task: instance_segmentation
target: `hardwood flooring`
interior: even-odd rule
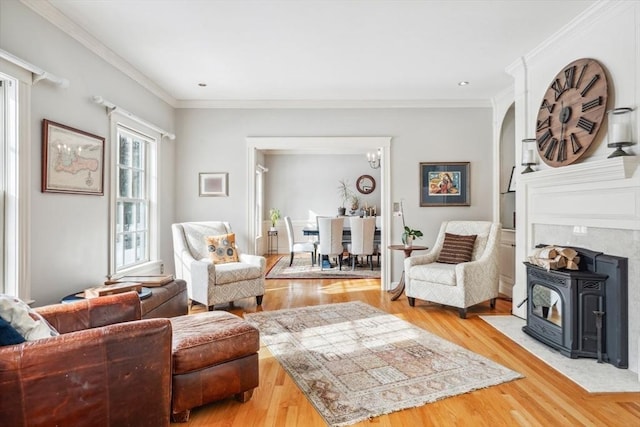
[[[323,280],[267,280],[267,288],[261,308],[257,308],[253,298],[216,308],[242,316],[243,313],[359,300],[381,309],[523,374],[525,378],[474,392],[453,397],[412,409],[408,409],[377,417],[354,425],[359,426],[616,426],[640,425],[640,393],[588,393],[497,331],[476,315],[483,314],[509,314],[512,302],[499,299],[494,310],[490,309],[488,302],[470,308],[466,320],[459,319],[457,309],[416,300],[416,307],[410,307],[404,294],[398,301],[391,301],[387,292],[380,290],[379,280]],[[232,398],[193,409],[189,424],[172,424],[172,426],[218,426],[223,427],[274,426],[327,426],[321,417],[266,347],[260,349],[260,385],[247,403],[239,403]],[[206,307],[195,305],[191,312],[205,311]],[[269,256],[268,261],[269,267],[277,260],[278,256]]]

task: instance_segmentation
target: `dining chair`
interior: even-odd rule
[[[339,218],[323,217],[317,217],[317,221],[319,238],[318,254],[321,270],[325,268],[321,258],[326,255],[329,259],[336,256],[340,271],[342,268],[342,260],[344,249],[342,241],[343,237],[344,219],[340,217]]]
[[[376,217],[370,217],[363,218],[357,217],[350,217],[351,242],[348,246],[348,250],[352,263],[352,270],[355,270],[356,258],[359,256],[365,256],[367,262],[370,266],[373,271],[374,238],[376,225]]]
[[[285,216],[284,219],[287,230],[290,254],[290,266],[292,265],[295,253],[300,253],[309,252],[311,255],[312,266],[315,265],[316,247],[316,243],[311,241],[301,242],[295,242],[294,232],[291,219],[289,216]]]

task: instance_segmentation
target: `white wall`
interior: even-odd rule
[[[71,195],[40,192],[41,172],[41,120],[47,119],[108,138],[109,121],[104,108],[92,103],[91,96],[101,95],[120,106],[167,130],[173,130],[173,109],[85,48],[70,37],[17,1],[0,1],[0,48],[70,81],[70,85],[66,90],[41,81],[32,87],[30,125],[31,139],[30,180],[30,233],[28,265],[31,279],[31,297],[39,305],[57,302],[62,296],[103,282],[108,273],[109,223],[109,170],[105,170],[105,196]],[[166,140],[161,145],[161,228],[161,257],[172,258],[169,226],[173,218],[173,158],[174,142]],[[110,146],[107,141],[107,166]]]
[[[265,217],[268,218],[268,210],[273,207],[279,208],[283,216],[290,216],[294,220],[304,220],[310,218],[310,213],[326,216],[333,216],[337,214],[342,201],[338,194],[338,181],[344,179],[349,185],[350,190],[360,198],[360,206],[375,206],[380,210],[380,169],[371,169],[364,154],[270,154],[265,156],[265,164],[270,168],[265,178],[266,194],[265,206],[266,210]],[[360,175],[371,175],[376,182],[376,188],[372,193],[365,195],[358,192],[355,184]],[[318,169],[328,168],[331,178],[327,178],[327,174]],[[350,200],[345,203],[348,214],[350,207]]]
[[[432,246],[440,224],[444,219],[471,219],[488,220],[492,219],[493,179],[492,109],[486,108],[373,109],[181,109],[176,111],[176,130],[181,142],[176,148],[176,188],[181,189],[176,195],[176,218],[180,221],[211,219],[225,219],[231,221],[235,232],[240,234],[240,240],[246,240],[247,203],[246,136],[391,136],[391,198],[395,201],[404,200],[404,208],[407,224],[424,232],[426,236],[418,243]],[[470,161],[471,206],[420,208],[419,203],[419,162]],[[225,198],[212,198],[198,197],[197,184],[198,172],[230,172],[230,195]],[[330,164],[319,160],[307,166],[313,171],[313,182],[327,182],[327,187],[335,187],[338,178]],[[393,243],[400,243],[401,221],[393,221],[391,239]],[[402,259],[398,256],[394,261],[391,277],[399,277]],[[292,206],[294,213],[306,208],[307,202],[302,201],[300,207]],[[335,197],[328,208],[331,213],[337,208]],[[304,175],[298,179],[304,184],[312,181]],[[365,162],[361,170],[368,171],[368,166]],[[289,197],[288,187],[282,189]]]

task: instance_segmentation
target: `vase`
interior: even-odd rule
[[[412,247],[413,239],[414,241],[414,236],[410,235],[403,234],[402,239],[402,241],[405,247],[408,247],[406,248]]]

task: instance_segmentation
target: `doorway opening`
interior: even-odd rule
[[[379,150],[381,154],[380,175],[381,206],[379,213],[382,219],[381,240],[381,287],[386,290],[391,289],[390,272],[390,254],[386,248],[390,239],[391,220],[390,197],[390,149],[391,137],[248,137],[247,141],[248,153],[248,168],[247,191],[248,205],[254,207],[260,204],[259,197],[263,189],[257,187],[261,180],[256,179],[259,172],[259,165],[263,162],[265,154],[272,153],[307,154],[352,154],[361,153],[365,162],[367,152]],[[262,228],[256,223],[257,209],[249,209],[247,228],[249,237],[246,247],[252,249],[254,254],[262,244]]]

